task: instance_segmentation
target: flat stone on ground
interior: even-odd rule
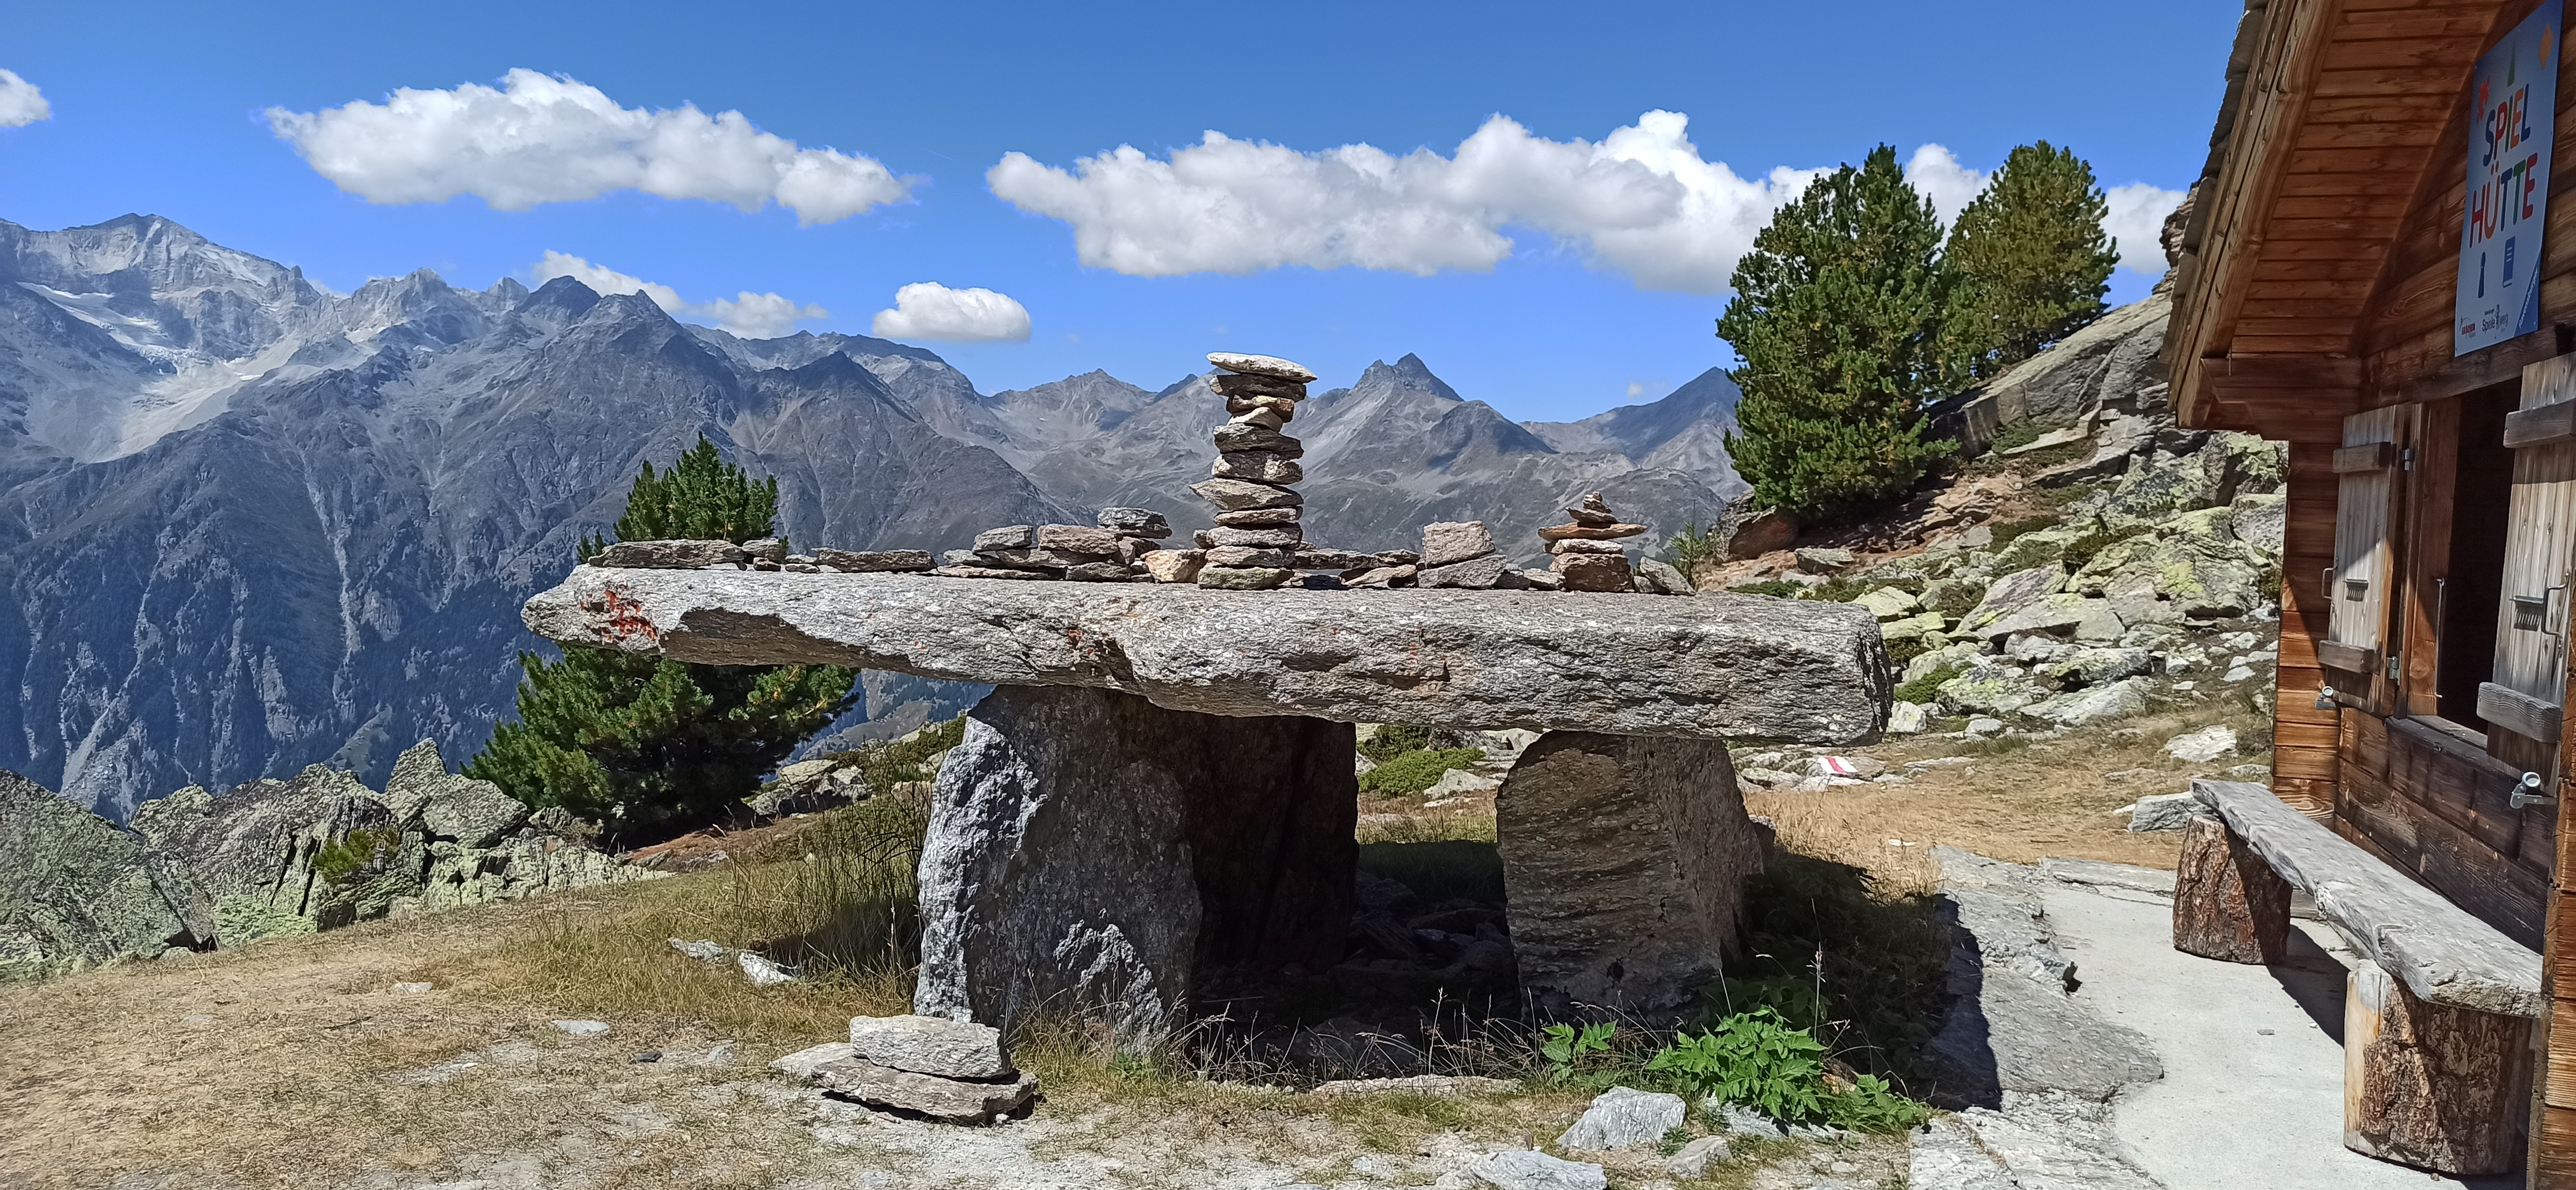
[[[902,1015],[886,1017],[857,1016],[849,1022],[853,1053],[879,1065],[902,1071],[961,1079],[1000,1079],[1016,1073],[1002,1046],[1001,1033],[990,1026],[940,1017]]]
[[[1601,1165],[1568,1161],[1530,1149],[1511,1149],[1492,1153],[1465,1166],[1466,1173],[1499,1190],[1607,1190],[1607,1173]]]
[[[1585,729],[1631,736],[1753,736],[1830,745],[1861,741],[1880,726],[1891,682],[1876,618],[1859,606],[1707,592],[1689,600],[1569,593],[1415,590],[1225,592],[1184,585],[937,582],[918,576],[582,568],[528,603],[523,620],[545,638],[711,665],[832,664],[976,683],[1066,685],[1126,690],[1173,709],[1467,728]]]
[[[935,568],[926,573],[936,576],[948,578],[1018,580],[1052,580],[1055,576],[1041,570],[1019,569],[952,564]]]
[[[1038,1088],[1036,1075],[1023,1073],[1011,1078],[990,1082],[953,1079],[892,1069],[855,1057],[817,1066],[813,1076],[828,1093],[874,1107],[911,1111],[951,1123],[980,1123],[1018,1110],[1027,1104]]]
[[[1034,527],[1027,525],[1014,525],[985,530],[977,534],[974,540],[974,550],[1022,549],[1034,544]]]
[[[1155,550],[1143,554],[1139,559],[1149,573],[1158,583],[1194,584],[1200,570],[1205,564],[1205,552],[1198,550]]]

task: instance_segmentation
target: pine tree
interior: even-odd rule
[[[1735,466],[1763,501],[1813,521],[1842,518],[1909,491],[1922,474],[1954,449],[1952,441],[1923,441],[1923,404],[1942,392],[1939,333],[1945,283],[1935,255],[1941,232],[1930,204],[1906,182],[1891,146],[1880,145],[1857,168],[1846,164],[1777,212],[1733,273],[1734,294],[1716,327],[1743,362],[1729,373],[1744,392],[1736,412],[1740,430],[1725,439]]]
[[[485,749],[464,768],[531,806],[557,806],[604,822],[616,838],[629,843],[674,835],[715,821],[730,813],[797,744],[853,705],[855,670],[825,666],[756,667],[697,665],[608,650],[569,648],[553,662],[523,651],[517,722],[498,725]],[[618,540],[722,539],[740,542],[770,535],[776,502],[776,479],[753,482],[703,438],[666,472],[644,464],[615,530]],[[587,560],[607,543],[585,538],[579,552]]]
[[[1942,260],[1952,280],[1945,319],[1945,360],[1965,379],[1986,379],[2069,335],[2102,315],[2108,279],[2119,255],[2101,227],[2108,205],[2087,162],[2044,141],[2015,148],[1984,190],[1963,211],[1951,230]]]

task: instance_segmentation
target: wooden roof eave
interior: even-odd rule
[[[2298,408],[2314,411],[2324,395],[2308,384],[2330,385],[2357,399],[2360,371],[2348,352],[2310,357],[2232,357],[2226,345],[2263,251],[2264,234],[2290,164],[2289,145],[2310,98],[2340,0],[2271,0],[2261,5],[2259,26],[2251,4],[2237,53],[2250,52],[2244,72],[2231,82],[2232,127],[2224,128],[2224,153],[2199,199],[2176,275],[2174,308],[2165,346],[2177,416],[2183,426],[2264,431],[2266,393],[2284,396],[2296,390]]]

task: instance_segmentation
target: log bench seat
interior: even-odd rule
[[[2297,888],[2371,960],[2350,974],[2345,1015],[2345,1145],[2367,1155],[2451,1174],[2493,1174],[2518,1168],[2526,1132],[2533,1024],[2546,1008],[2539,955],[2280,800],[2263,785],[2195,779],[2191,791],[2216,817],[2196,819],[2186,830],[2174,899],[2174,946],[2185,953],[2242,963],[2278,963],[2287,951],[2290,890]]]

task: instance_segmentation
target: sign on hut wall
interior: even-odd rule
[[[2466,199],[2455,306],[2455,356],[2536,331],[2542,241],[2554,129],[2562,0],[2544,0],[2541,6],[2479,59],[2471,83],[2472,109],[2468,143]]]

